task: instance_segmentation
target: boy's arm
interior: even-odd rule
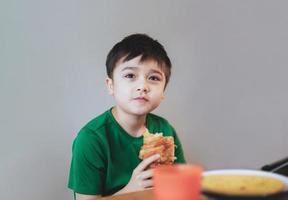
[[[145,170],[149,164],[150,165],[153,161],[154,162],[160,158],[160,154],[155,154],[143,160],[134,170],[131,178],[127,185],[122,189],[114,194],[112,195],[116,195],[125,193],[138,191],[143,190],[146,188],[151,187],[153,186],[153,182],[151,179],[153,176],[153,172],[150,168],[150,170]],[[75,193],[76,195],[76,200],[93,200],[98,199],[102,196],[100,195],[86,195]]]
[[[98,195],[87,195],[75,193],[76,197],[76,200],[93,200],[98,199],[102,196]]]
[[[72,157],[69,177],[68,186],[71,190],[75,192],[75,200],[76,200],[76,192],[77,194],[77,200],[86,200],[95,199],[95,195],[99,195],[103,194],[103,188],[105,173],[105,162],[103,152],[101,151],[102,145],[99,138],[94,136],[93,132],[89,129],[83,128],[78,134],[76,138],[73,143],[72,152]]]

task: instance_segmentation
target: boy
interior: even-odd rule
[[[175,141],[176,149],[175,148],[176,163],[185,163],[182,147],[174,129],[165,119],[150,113],[153,110],[158,107],[164,97],[164,91],[170,78],[171,68],[171,63],[163,46],[155,40],[144,34],[134,34],[125,38],[114,46],[108,54],[106,62],[107,76],[106,83],[109,94],[115,98],[116,105],[91,121],[82,128],[76,138],[73,144],[73,155],[71,165],[68,187],[74,191],[77,200],[91,200],[103,196],[141,190],[153,186],[153,171],[147,168],[150,164],[158,160],[160,155],[156,154],[142,161],[138,157],[140,149],[143,144],[143,138],[142,134],[148,129],[151,133],[161,132],[165,136],[173,136]]]

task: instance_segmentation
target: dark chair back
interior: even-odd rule
[[[268,171],[276,173],[281,174],[288,177],[288,157],[284,158],[280,160],[274,162],[270,164],[264,165],[261,169],[261,170],[266,171]]]

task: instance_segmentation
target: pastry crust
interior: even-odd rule
[[[169,165],[173,164],[174,160],[176,159],[174,155],[175,154],[175,150],[174,139],[172,136],[163,136],[162,133],[158,133],[152,134],[148,132],[148,130],[146,130],[146,131],[143,135],[144,141],[139,153],[139,158],[143,160],[155,154],[159,154],[160,155],[160,159],[149,166],[149,168],[152,168],[159,165]]]

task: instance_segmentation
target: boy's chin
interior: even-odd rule
[[[155,109],[147,108],[138,108],[136,109],[131,109],[130,112],[132,114],[139,116],[147,115],[149,113],[153,110]]]

